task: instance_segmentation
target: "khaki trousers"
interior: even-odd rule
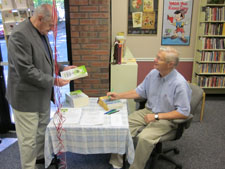
[[[15,121],[17,137],[18,137],[18,142],[20,153],[21,163],[22,169],[35,169],[36,161],[36,159],[39,159],[44,158],[44,151],[45,131],[47,126],[50,120],[50,108],[48,111],[44,112],[23,112],[13,109]]]
[[[177,128],[177,125],[168,120],[160,120],[146,124],[144,120],[144,115],[148,114],[153,112],[149,110],[145,108],[145,109],[140,110],[133,113],[129,115],[129,125],[132,138],[133,137],[138,137],[138,141],[135,152],[135,156],[133,164],[131,165],[129,169],[144,169],[147,162],[153,149],[154,149],[155,144],[157,144],[162,136]],[[121,155],[117,155],[117,157],[114,156],[116,155],[112,155],[110,161],[111,164],[117,166],[122,167],[122,164],[119,164],[119,161],[121,161],[122,157]],[[145,127],[140,133],[138,133],[139,129]]]

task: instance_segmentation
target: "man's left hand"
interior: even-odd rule
[[[155,119],[154,113],[149,114],[145,115],[144,119],[147,124],[151,122],[157,121]]]

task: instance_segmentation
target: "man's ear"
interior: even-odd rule
[[[172,61],[168,63],[168,67],[170,68],[174,68],[175,66],[175,62]]]
[[[38,21],[41,22],[43,21],[43,16],[39,15],[38,17]]]

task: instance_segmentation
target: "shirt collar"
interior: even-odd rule
[[[159,71],[158,72],[158,79],[160,79],[164,81],[162,82],[169,81],[171,78],[172,80],[172,77],[176,74],[176,70],[174,68],[169,74],[163,77],[161,77]]]

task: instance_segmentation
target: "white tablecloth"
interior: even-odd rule
[[[134,157],[134,150],[132,138],[129,131],[128,118],[127,104],[126,100],[121,100],[124,104],[123,108],[121,108],[119,112],[115,114],[121,114],[122,120],[122,125],[118,126],[111,126],[111,115],[104,115],[104,124],[100,125],[88,126],[82,126],[78,123],[79,124],[69,124],[63,123],[63,127],[64,131],[61,136],[62,142],[64,147],[63,152],[70,152],[82,154],[112,153],[125,154],[129,163],[133,163]],[[48,125],[46,130],[45,143],[45,167],[47,168],[50,164],[54,154],[57,154],[59,151],[59,141],[57,137],[57,131],[54,124],[52,119]],[[82,119],[82,114],[86,113],[86,112],[90,113],[98,111],[103,113],[106,112],[104,109],[97,104],[97,98],[89,98],[89,105],[82,108],[81,117]]]

